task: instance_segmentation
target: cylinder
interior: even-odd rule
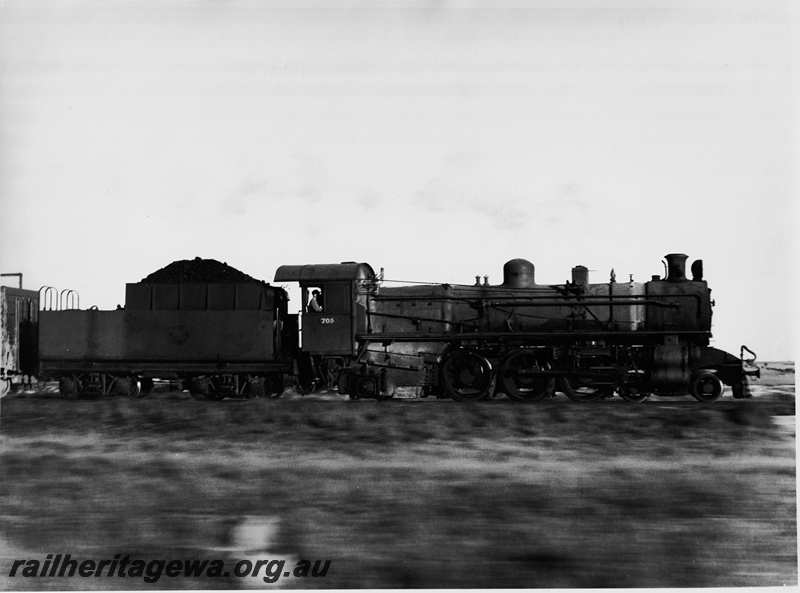
[[[685,271],[686,261],[688,256],[684,254],[673,253],[665,256],[667,263],[667,277],[665,280],[668,282],[683,282],[687,281]]]
[[[675,344],[654,345],[652,380],[658,390],[665,392],[673,392],[685,390],[689,384],[690,372],[688,361],[689,355],[688,345],[684,343]]]

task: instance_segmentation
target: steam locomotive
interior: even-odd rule
[[[743,345],[738,357],[710,346],[712,302],[700,259],[691,265],[691,279],[686,276],[686,254],[668,254],[666,277],[653,276],[649,282],[616,282],[590,283],[586,267],[576,266],[565,284],[536,284],[534,264],[521,258],[505,263],[502,284],[492,285],[478,277],[474,285],[392,283],[366,263],[283,265],[275,271],[275,283],[298,283],[303,307],[299,313],[289,313],[287,291],[264,282],[140,282],[127,285],[125,307],[112,311],[70,309],[38,311],[38,377],[56,381],[65,396],[146,395],[158,379],[178,382],[197,399],[221,399],[227,397],[279,397],[289,382],[302,394],[327,386],[353,398],[381,398],[395,395],[432,396],[470,402],[502,395],[519,402],[536,402],[561,392],[574,401],[593,401],[617,395],[629,401],[642,401],[652,394],[669,397],[690,394],[700,401],[714,401],[728,385],[734,398],[749,398],[748,377],[760,375],[752,366],[756,355]]]

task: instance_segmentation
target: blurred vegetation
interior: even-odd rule
[[[231,543],[231,530],[244,516],[280,517],[280,535],[270,552],[333,561],[327,577],[301,583],[302,588],[473,587],[707,587],[797,584],[795,442],[777,429],[771,417],[794,414],[794,401],[649,402],[645,404],[548,402],[527,406],[499,400],[469,406],[448,401],[312,401],[299,399],[197,402],[174,392],[170,397],[133,400],[78,401],[28,396],[4,398],[0,420],[0,534],[19,557],[40,557],[52,552],[99,559],[119,553],[145,558],[217,558]],[[6,552],[0,570],[4,589],[152,589],[139,579],[7,579]],[[209,580],[161,578],[156,588],[243,588],[241,578]]]

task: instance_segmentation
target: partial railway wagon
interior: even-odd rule
[[[179,381],[197,398],[279,396],[289,382],[302,393],[328,386],[354,398],[381,398],[403,393],[475,401],[502,395],[519,402],[537,401],[561,393],[576,401],[592,401],[617,395],[629,401],[640,401],[652,394],[666,396],[690,394],[702,402],[719,399],[726,384],[735,398],[749,397],[748,376],[757,376],[744,345],[737,356],[710,346],[712,303],[701,260],[691,266],[691,279],[686,274],[686,255],[667,254],[667,274],[645,281],[590,283],[584,266],[573,267],[571,280],[561,284],[536,284],[534,264],[521,258],[505,263],[502,285],[491,285],[478,279],[474,285],[420,284],[393,285],[366,263],[283,265],[275,272],[275,283],[298,283],[303,310],[289,314],[286,290],[248,277],[215,283],[192,276],[128,284],[125,307],[116,311],[78,310],[41,312],[39,327],[39,375],[59,381],[64,395],[138,395],[148,392],[156,379]],[[211,260],[195,260],[206,267]]]
[[[10,391],[12,381],[32,377],[36,372],[39,304],[39,292],[0,285],[0,396]]]

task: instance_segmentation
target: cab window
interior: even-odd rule
[[[328,284],[317,286],[309,286],[304,288],[305,310],[308,313],[316,313],[329,315],[338,314],[349,314],[351,310],[350,307],[350,297],[349,284],[345,283],[339,283],[335,284]]]
[[[304,295],[303,296],[305,303],[305,312],[312,313],[321,313],[324,309],[324,297],[322,287],[308,287],[303,290]]]
[[[324,300],[324,312],[327,314],[346,314],[350,313],[350,309],[348,284],[331,284],[325,286],[322,292]]]

